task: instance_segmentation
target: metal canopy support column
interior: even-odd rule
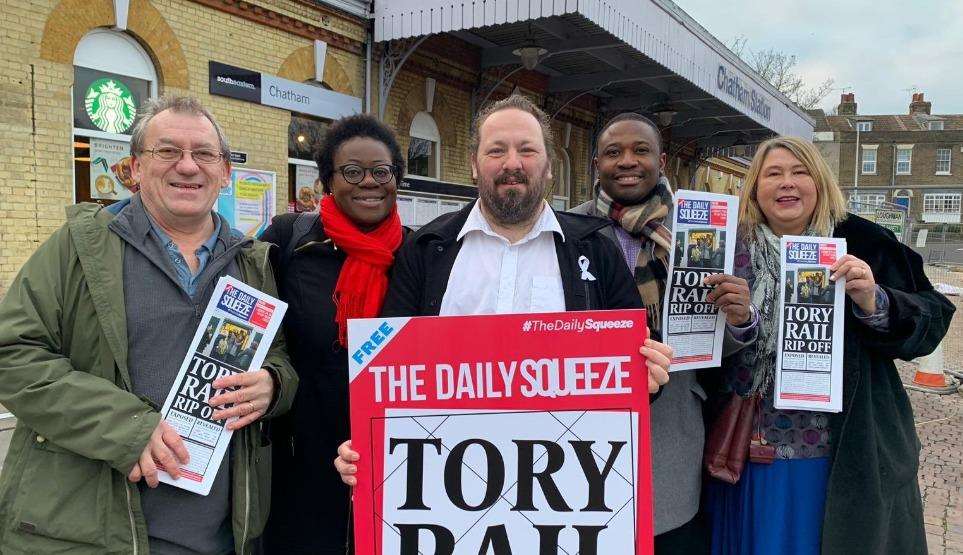
[[[378,116],[380,120],[384,119],[385,112],[389,94],[395,80],[403,65],[410,56],[429,36],[426,35],[418,38],[389,41],[383,49],[380,63],[379,82],[379,103]]]

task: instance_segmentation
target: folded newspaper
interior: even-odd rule
[[[219,280],[161,412],[162,418],[179,433],[190,456],[190,463],[180,468],[181,478],[175,481],[164,471],[159,472],[159,481],[202,495],[208,495],[233,433],[225,427],[228,421],[212,419],[214,410],[207,400],[223,392],[214,389],[213,382],[218,378],[260,368],[270,348],[288,305],[245,284],[233,277],[225,276]]]
[[[781,240],[780,315],[774,406],[779,409],[791,409],[833,412],[840,412],[842,408],[842,371],[844,328],[845,277],[831,282],[829,268],[846,253],[846,239],[796,236],[783,236]]]
[[[706,277],[720,273],[732,274],[739,199],[734,196],[685,190],[678,190],[675,195],[675,208],[672,225],[673,240],[670,252],[670,274],[664,299],[663,320],[663,341],[673,348],[674,355],[669,371],[675,371],[720,366],[726,318],[706,296],[713,289],[702,282]]]

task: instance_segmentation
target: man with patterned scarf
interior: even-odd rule
[[[670,184],[662,172],[665,162],[659,130],[653,122],[639,114],[625,113],[611,119],[599,133],[594,163],[598,176],[592,200],[572,209],[573,212],[611,218],[613,225],[606,230],[621,248],[626,263],[633,272],[643,303],[649,314],[649,327],[657,338],[662,334],[661,313],[668,272],[668,255],[671,244],[671,214],[673,199]],[[673,373],[651,407],[651,430],[655,516],[655,550],[657,554],[682,553],[686,554],[709,553],[708,529],[698,512],[701,488],[701,469],[704,440],[702,404],[706,396],[693,371]],[[707,279],[706,284],[715,286],[709,297],[727,317],[724,355],[732,354],[756,339],[757,318],[749,300],[749,290],[745,280],[721,274]]]

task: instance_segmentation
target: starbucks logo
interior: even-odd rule
[[[93,82],[88,89],[85,96],[85,109],[92,123],[101,130],[112,133],[124,133],[131,127],[136,116],[136,108],[131,91],[121,82],[108,78],[102,78]]]

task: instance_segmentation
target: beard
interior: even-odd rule
[[[514,225],[531,220],[537,212],[542,202],[546,186],[547,168],[541,175],[535,178],[531,178],[521,170],[501,173],[492,180],[483,179],[479,181],[479,189],[480,199],[486,209],[498,225],[508,226]],[[506,183],[513,178],[517,184],[526,185],[522,190],[514,189],[509,189],[500,194],[497,187]]]

